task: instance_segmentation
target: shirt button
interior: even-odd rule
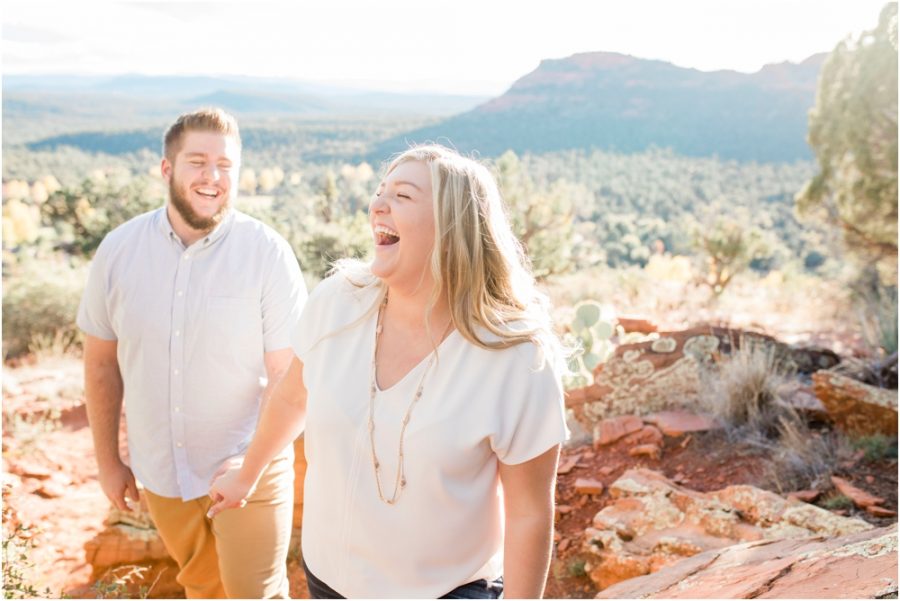
[[[180,442],[176,443],[176,445],[178,448],[182,448],[183,446],[184,445]]]
[[[183,260],[185,260],[185,261],[190,259],[190,255],[188,254],[184,254],[183,256]]]
[[[179,297],[183,296],[183,291],[179,291],[181,290],[177,291],[177,296]]]
[[[174,369],[174,374],[177,375],[179,374],[179,370],[178,369]]]
[[[175,408],[174,406],[174,410],[176,413],[180,412],[180,407],[176,406]]]
[[[180,336],[180,330],[176,330],[174,333],[175,337]]]

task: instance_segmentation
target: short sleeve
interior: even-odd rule
[[[276,246],[277,250],[268,270],[267,279],[263,286],[262,307],[264,350],[268,352],[292,347],[292,337],[307,299],[307,289],[297,260],[288,243],[278,238]]]
[[[330,305],[337,300],[335,296],[341,283],[342,275],[335,274],[318,283],[311,292],[296,326],[291,339],[291,345],[295,354],[300,360],[305,362],[306,355],[323,335],[329,323],[328,312]]]
[[[534,345],[527,343],[514,348],[530,351],[530,358],[520,354],[521,360],[514,365],[516,373],[509,373],[507,390],[508,395],[501,403],[501,414],[496,432],[491,438],[492,448],[501,462],[510,465],[520,464],[535,458],[557,444],[564,442],[569,437],[565,419],[564,398],[560,380],[549,361],[537,368],[533,367],[538,350]]]
[[[95,254],[90,267],[87,281],[78,310],[76,321],[77,326],[86,334],[105,340],[118,340],[117,335],[111,323],[109,307],[109,273],[107,256],[109,244],[101,244]]]

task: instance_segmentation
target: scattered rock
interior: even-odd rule
[[[651,322],[648,318],[633,316],[618,316],[617,319],[618,323],[626,333],[635,332],[637,333],[648,334],[657,332],[657,326]]]
[[[583,478],[578,478],[575,482],[574,487],[577,492],[583,494],[601,494],[604,489],[603,483],[595,479]]]
[[[882,434],[895,437],[898,432],[898,391],[893,390],[877,388],[832,371],[818,371],[812,375],[816,395],[822,402],[833,422],[847,434],[862,435]]]
[[[44,482],[33,493],[44,498],[56,498],[64,496],[66,493],[66,488],[60,484],[51,479]]]
[[[804,490],[800,491],[796,491],[788,493],[787,496],[788,499],[795,499],[804,502],[808,503],[812,503],[821,496],[821,491],[817,490]]]
[[[830,419],[827,411],[821,400],[817,397],[813,388],[805,386],[800,386],[789,393],[786,398],[787,403],[809,421],[826,421]]]
[[[570,473],[575,467],[582,456],[577,454],[567,458],[562,462],[559,465],[557,469],[557,473],[562,475]]]
[[[834,538],[821,536],[799,540],[788,539],[755,541],[707,551],[651,574],[616,584],[599,593],[596,598],[881,598],[897,596],[897,531],[896,526],[855,533]]]
[[[562,553],[568,548],[571,543],[571,540],[567,538],[562,538],[557,545],[557,552]]]
[[[683,411],[665,411],[643,416],[645,422],[655,425],[664,435],[675,437],[691,432],[698,432],[707,431],[719,427],[711,418]]]
[[[25,478],[48,479],[53,475],[53,471],[46,467],[36,463],[24,461],[16,461],[10,463],[9,470],[12,473]]]
[[[628,435],[623,439],[626,444],[650,444],[661,445],[663,442],[663,434],[658,428],[652,425],[646,425],[640,430]]]
[[[563,504],[556,506],[556,511],[562,515],[564,515],[569,513],[573,510],[572,506]]]
[[[106,528],[84,545],[86,561],[92,568],[92,581],[107,579],[118,570],[135,567],[143,568],[142,572],[126,584],[129,594],[138,596],[140,587],[153,585],[152,596],[166,598],[184,597],[184,589],[176,580],[178,566],[169,556],[148,512],[143,494],[140,503],[134,512],[122,512],[112,508],[106,522]]]
[[[788,350],[789,360],[800,374],[810,374],[816,371],[830,369],[841,363],[841,358],[833,351],[824,347],[791,345]]]
[[[661,456],[661,451],[658,445],[654,444],[637,445],[628,450],[628,454],[631,456],[646,456],[656,460],[659,460]]]
[[[603,466],[598,469],[599,473],[602,475],[607,476],[617,469],[612,466]]]
[[[831,480],[835,487],[844,495],[849,498],[858,507],[864,509],[870,506],[883,504],[885,499],[874,496],[854,486],[844,479],[836,476],[832,476]]]
[[[865,508],[866,512],[875,517],[893,517],[897,515],[896,511],[892,511],[875,505],[870,505]]]
[[[567,408],[565,412],[566,420],[566,424],[569,430],[569,438],[564,442],[563,447],[567,449],[574,449],[591,443],[593,439],[591,431],[577,418],[576,414],[571,408]]]
[[[618,417],[605,419],[596,424],[594,428],[594,448],[610,444],[631,433],[636,432],[642,429],[644,424],[641,418],[635,415],[626,415]]]
[[[715,492],[701,493],[679,486],[654,470],[634,469],[628,471],[609,487],[609,494],[615,500],[595,515],[592,526],[584,532],[584,550],[596,556],[588,575],[602,589],[624,579],[650,573],[698,553],[747,541],[806,537],[818,534],[836,536],[872,529],[871,525],[859,519],[842,518],[813,505],[783,498],[776,494],[749,486],[730,486]]]

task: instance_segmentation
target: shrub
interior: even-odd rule
[[[773,346],[745,337],[732,355],[704,375],[701,402],[704,408],[724,424],[728,441],[740,443],[761,452],[766,459],[761,473],[763,486],[783,492],[826,485],[840,460],[850,454],[846,438],[837,433],[813,430],[793,407],[781,398],[788,385],[792,371]]]
[[[842,494],[837,494],[828,497],[821,502],[821,506],[829,510],[838,509],[848,509],[853,507],[853,503],[850,498]]]
[[[790,407],[780,401],[779,391],[787,382],[791,371],[772,346],[745,336],[733,354],[704,375],[700,398],[703,408],[724,423],[730,431],[740,430],[774,432],[780,419],[790,411]]]
[[[567,570],[569,575],[573,577],[583,577],[587,575],[586,565],[586,561],[580,558],[576,558],[567,563]]]
[[[81,347],[81,336],[75,322],[79,302],[86,278],[86,266],[73,267],[61,262],[34,262],[20,264],[16,271],[4,280],[2,301],[3,351],[4,360],[51,348],[65,352]]]
[[[858,310],[864,337],[869,345],[875,348],[879,348],[887,356],[897,353],[898,347],[898,296],[896,287],[876,287],[863,295],[861,305]]]
[[[47,599],[53,596],[48,588],[41,593],[29,579],[34,569],[34,564],[29,555],[34,546],[33,537],[35,533],[35,529],[29,525],[21,523],[17,510],[10,504],[12,485],[5,483],[2,490],[3,509],[2,514],[2,563],[3,591],[5,599],[24,599],[42,597]]]
[[[851,443],[854,449],[860,449],[864,451],[864,458],[868,461],[878,461],[882,459],[897,458],[898,454],[898,443],[897,438],[879,434],[864,436],[854,439]]]
[[[143,176],[122,182],[113,180],[86,179],[78,187],[62,189],[51,195],[41,208],[46,220],[57,232],[60,242],[59,247],[69,253],[91,257],[106,234],[119,225],[142,213],[160,207],[164,201],[164,192],[160,182]]]
[[[813,430],[796,414],[790,417],[786,415],[779,419],[776,435],[770,439],[760,437],[751,443],[767,451],[768,459],[763,474],[764,484],[782,493],[795,490],[828,487],[831,476],[835,471],[839,462],[850,455],[850,448],[846,438],[835,432],[821,432]]]

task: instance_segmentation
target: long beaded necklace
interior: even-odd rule
[[[437,356],[433,350],[420,379],[413,398],[408,407],[402,420],[398,448],[398,467],[393,492],[390,498],[386,498],[383,491],[380,475],[380,469],[381,465],[376,454],[374,434],[375,425],[374,420],[374,403],[377,390],[376,379],[378,341],[382,332],[382,326],[383,310],[387,303],[386,296],[378,311],[370,381],[370,396],[368,420],[368,428],[373,466],[378,495],[381,500],[387,504],[391,505],[395,504],[400,494],[407,484],[404,468],[404,451],[403,444],[405,432],[413,409],[421,397],[425,380]],[[445,337],[452,325],[451,320],[441,339]]]

